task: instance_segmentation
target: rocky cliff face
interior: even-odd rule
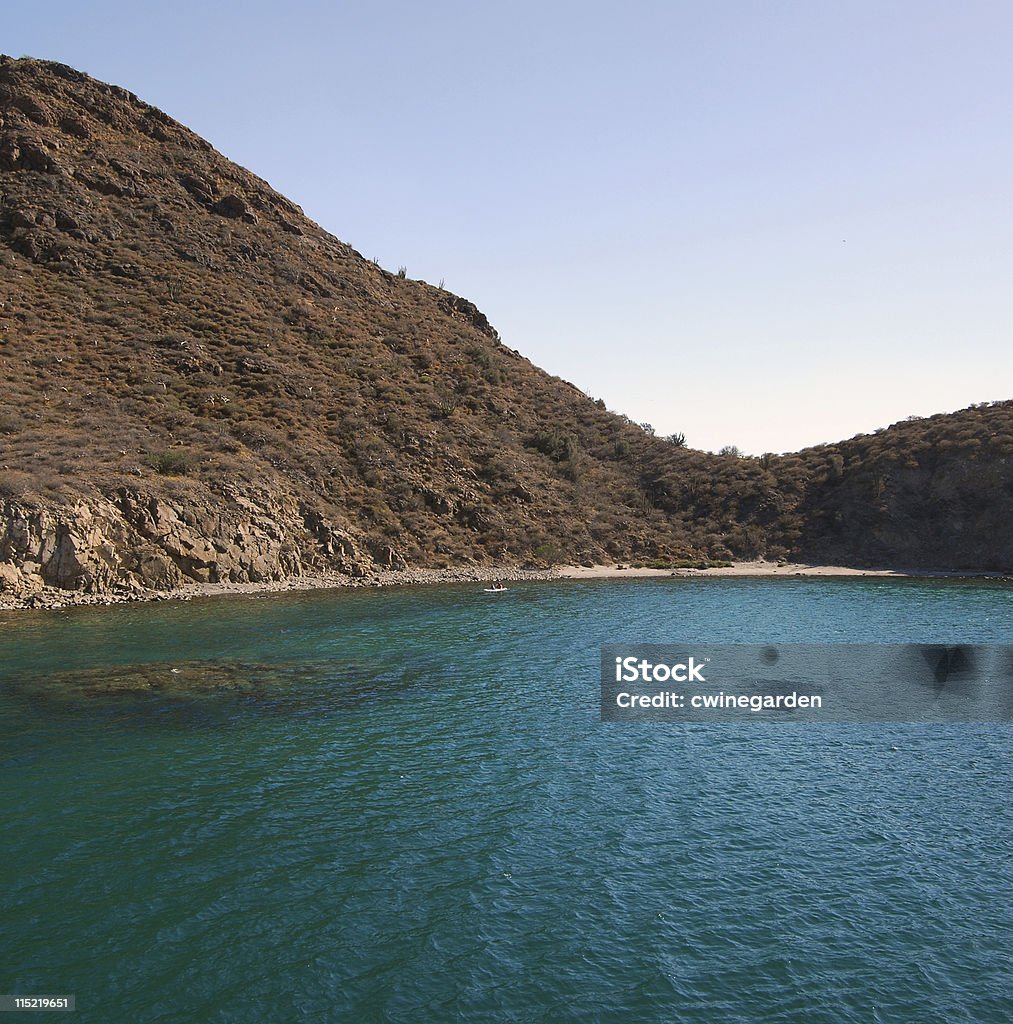
[[[188,582],[264,582],[328,568],[356,578],[373,559],[360,559],[352,540],[316,516],[307,516],[297,507],[265,498],[260,505],[242,496],[213,508],[182,504],[123,488],[113,499],[80,500],[68,507],[42,508],[8,499],[0,504],[0,591],[25,600],[48,586],[86,594],[138,594],[147,591],[171,591]],[[384,567],[399,567],[395,554],[388,552]]]
[[[901,424],[869,444],[860,440],[785,457],[743,460],[694,452],[655,437],[509,349],[472,301],[381,268],[306,218],[297,206],[184,127],[132,94],[55,63],[0,57],[0,593],[23,601],[44,586],[97,594],[178,588],[188,582],[256,581],[329,570],[355,577],[379,568],[466,566],[831,554],[840,561],[936,565],[944,554],[962,568],[1013,567],[1009,549],[1011,404],[959,414],[924,431]],[[920,487],[944,451],[951,467]]]

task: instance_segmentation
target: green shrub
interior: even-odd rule
[[[148,465],[161,475],[166,476],[182,476],[187,475],[193,470],[193,459],[189,452],[179,449],[168,449],[163,451],[149,454],[147,460]]]

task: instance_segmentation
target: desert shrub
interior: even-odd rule
[[[0,434],[11,435],[18,433],[23,429],[24,423],[23,419],[15,413],[11,412],[0,412]]]
[[[147,464],[162,476],[184,476],[193,471],[194,461],[192,455],[183,449],[167,449],[159,452],[150,453],[147,458]]]
[[[555,564],[559,562],[562,554],[560,547],[555,541],[545,541],[536,545],[532,550],[532,555],[541,561],[551,564]]]
[[[538,431],[528,439],[527,446],[533,448],[557,462],[571,461],[575,454],[575,447],[573,437],[556,429],[551,431]]]

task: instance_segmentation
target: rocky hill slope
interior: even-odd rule
[[[840,565],[1007,572],[1013,569],[1013,401],[979,405],[956,413],[909,419],[869,434],[783,456],[717,457],[684,449],[653,450],[641,480],[678,529],[685,524],[707,522],[712,529],[702,545],[712,554],[724,550],[739,558],[788,554],[793,559]]]
[[[188,581],[263,580],[327,569],[359,576],[375,567],[533,564],[788,555],[966,568],[1013,568],[1009,525],[1013,496],[1011,403],[896,427],[882,434],[780,458],[747,459],[694,452],[656,437],[536,367],[503,342],[473,302],[382,269],[307,219],[298,207],[183,127],[130,93],[58,64],[3,57],[0,61],[0,591],[25,599],[44,585],[89,592],[176,589]]]

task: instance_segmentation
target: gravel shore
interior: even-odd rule
[[[705,569],[636,567],[623,564],[528,569],[515,567],[467,567],[440,569],[414,568],[399,570],[377,570],[359,578],[337,573],[319,573],[268,581],[241,583],[194,583],[173,591],[132,591],[91,594],[48,588],[22,599],[0,594],[0,611],[65,608],[75,606],[100,606],[151,601],[181,600],[222,595],[266,594],[323,589],[402,586],[513,581],[604,579],[614,578],[752,576],[789,577],[931,577],[1011,579],[1007,573],[966,572],[881,568],[871,569],[795,563],[752,561]]]
[[[377,570],[359,578],[335,572],[315,573],[275,580],[240,583],[194,583],[172,591],[147,591],[143,590],[90,594],[47,587],[24,599],[0,594],[0,611],[54,609],[78,606],[100,606],[153,601],[182,600],[223,595],[245,595],[341,588],[385,587],[394,586],[544,580],[558,578],[562,575],[558,569],[531,569],[496,567],[463,567],[444,569],[411,568],[400,570]]]

